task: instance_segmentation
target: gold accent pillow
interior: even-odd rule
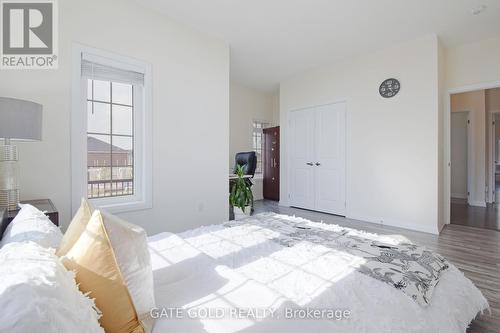
[[[74,216],[69,226],[64,234],[58,249],[56,253],[58,256],[62,256],[66,254],[71,248],[75,243],[81,235],[85,229],[92,215],[93,209],[88,201],[84,197],[81,200],[81,205]]]
[[[152,331],[153,321],[149,314],[150,309],[155,307],[154,298],[153,278],[147,242],[146,234],[142,228],[126,222],[110,214],[95,210],[83,233],[63,258],[63,262],[67,269],[75,271],[77,284],[83,293],[89,293],[89,297],[94,298],[98,309],[103,313],[99,321],[107,333],[148,333]]]

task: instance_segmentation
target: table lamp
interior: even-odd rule
[[[0,97],[0,138],[4,138],[4,145],[0,145],[0,209],[5,208],[9,210],[13,210],[18,208],[19,198],[19,168],[17,146],[11,145],[11,141],[40,141],[42,134],[42,105],[29,101],[11,98]]]

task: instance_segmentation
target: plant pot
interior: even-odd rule
[[[233,207],[234,215],[234,219],[237,220],[243,219],[251,215],[251,206],[246,206],[244,210],[241,210],[241,209],[237,207]]]

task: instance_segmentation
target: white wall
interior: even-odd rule
[[[289,110],[347,100],[347,217],[418,230],[438,233],[438,196],[439,150],[438,127],[439,120],[438,41],[436,36],[430,35],[395,47],[303,73],[281,83],[280,89],[281,157],[281,182],[282,204],[287,205],[288,192],[286,159],[287,153],[287,116]],[[401,83],[401,92],[395,97],[387,100],[378,95],[378,87],[383,80],[390,77],[398,78]]]
[[[21,199],[51,198],[60,212],[60,219],[64,228],[68,225],[71,212],[70,149],[71,65],[71,43],[76,42],[146,61],[152,65],[153,77],[153,209],[123,214],[127,220],[144,226],[150,234],[162,231],[180,231],[203,224],[215,223],[228,219],[227,178],[229,139],[229,49],[225,43],[185,28],[133,2],[113,0],[106,1],[90,0],[83,1],[65,0],[59,2],[59,70],[15,71],[2,71],[0,78],[0,95],[31,100],[43,104],[43,142],[19,144],[21,165]]]
[[[230,125],[229,148],[229,170],[232,170],[234,166],[234,157],[237,152],[249,151],[253,150],[252,136],[253,126],[253,121],[257,120],[266,122],[273,126],[278,124],[276,119],[280,119],[275,115],[278,113],[276,103],[277,98],[275,94],[259,91],[245,86],[235,82],[231,82],[230,87]],[[263,187],[262,176],[256,176],[253,181],[254,185],[252,189],[255,201],[263,198]]]
[[[279,88],[278,91],[274,93],[272,97],[273,119],[273,123],[276,127],[277,126],[280,124],[280,97]]]
[[[485,95],[486,93],[486,111],[489,112],[500,112],[500,88],[496,88],[494,89],[490,89],[486,90]]]
[[[451,196],[454,198],[460,198],[464,199],[467,198],[467,126],[468,112],[453,112],[451,116]]]
[[[459,88],[470,85],[487,83],[492,82],[500,82],[500,37],[483,40],[446,49],[445,54],[446,78],[446,84],[448,89]]]

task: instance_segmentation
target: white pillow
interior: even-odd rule
[[[147,235],[144,229],[137,225],[125,221],[105,211],[101,211],[105,229],[113,249],[114,254],[124,280],[127,286],[135,308],[141,322],[145,327],[147,332],[151,332],[154,325],[154,321],[149,314],[151,309],[155,307],[153,274],[151,264],[151,259],[148,247]]]
[[[94,301],[85,296],[79,291],[74,279],[74,273],[66,270],[52,249],[44,248],[33,242],[9,243],[0,250],[0,332],[20,333],[37,332],[61,332],[104,333],[98,322],[99,315],[95,308]]]
[[[7,226],[2,239],[2,246],[9,243],[18,242],[32,241],[44,247],[58,248],[63,236],[59,228],[53,224],[45,214],[33,206],[28,204],[20,205],[21,209],[11,223]]]

